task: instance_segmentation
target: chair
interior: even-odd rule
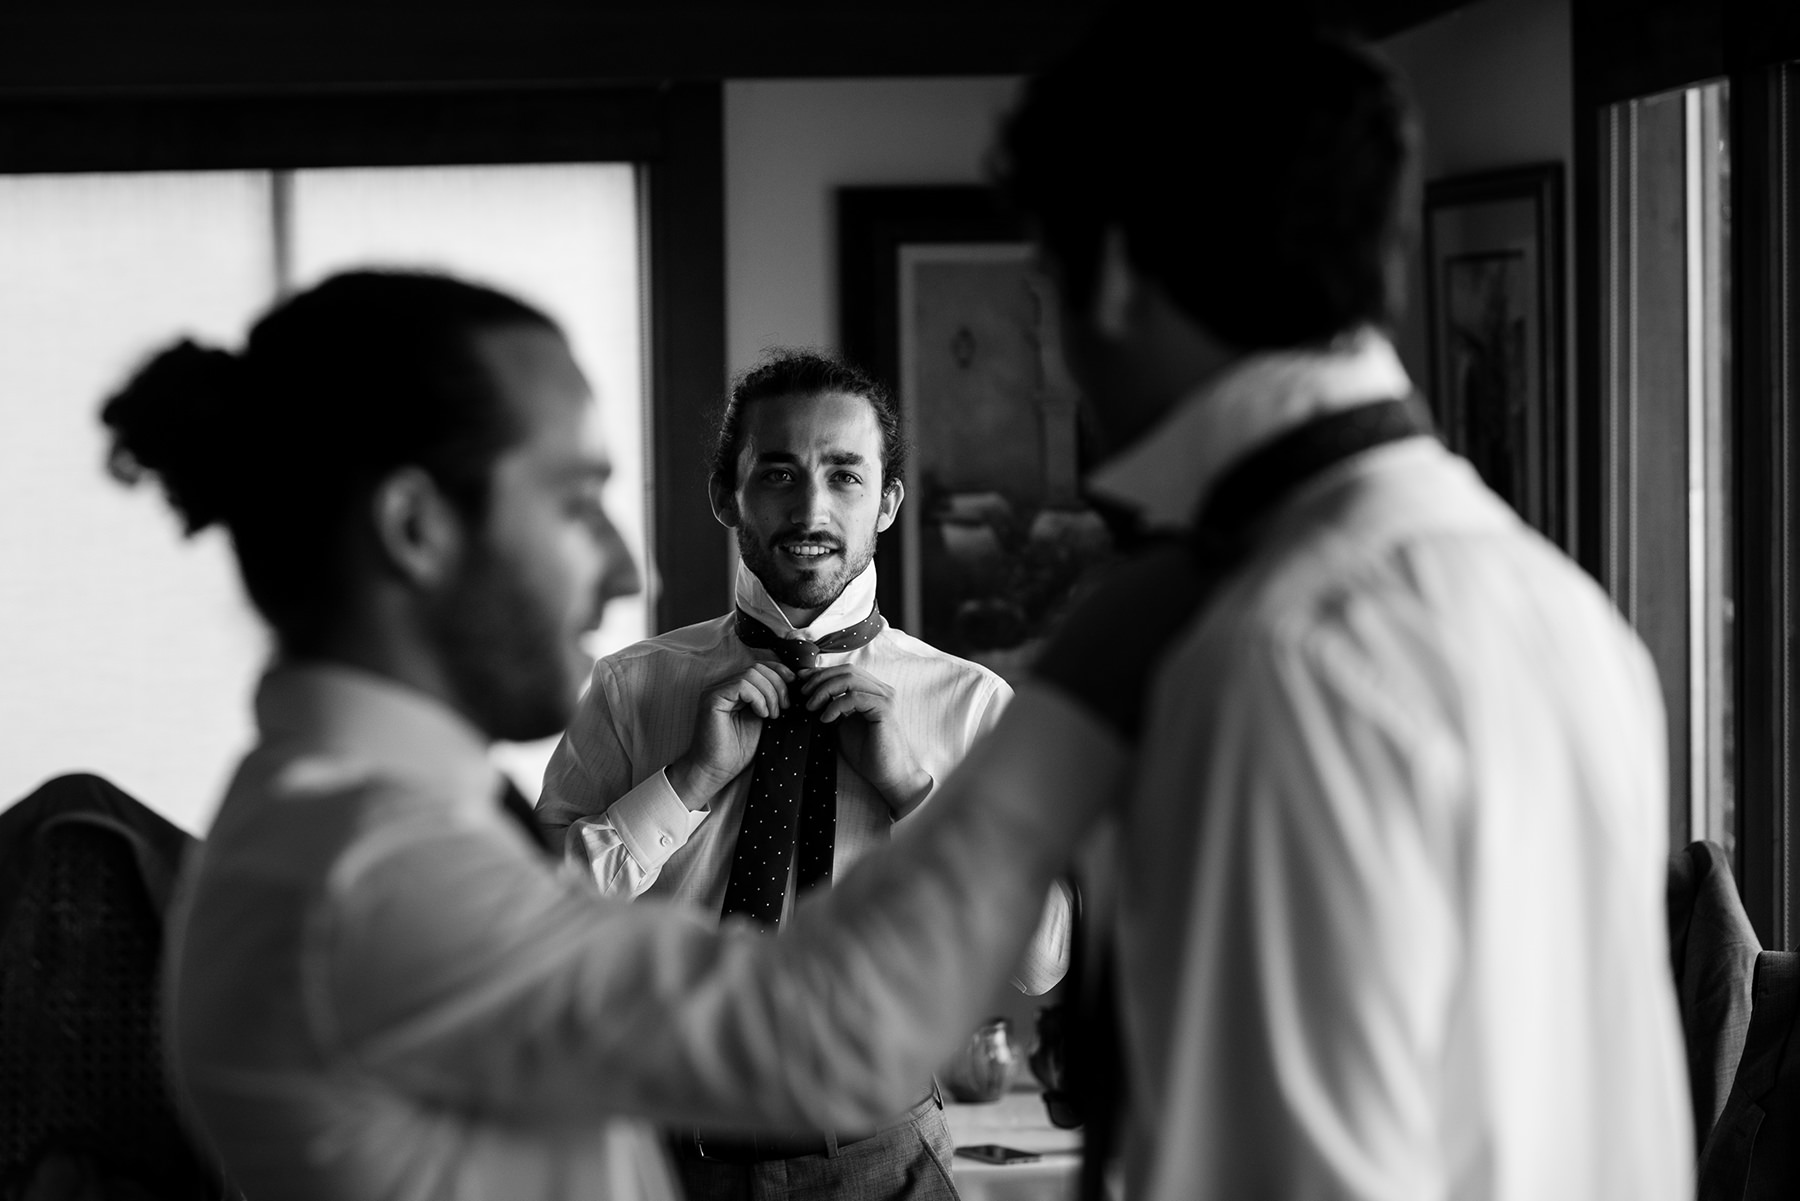
[[[1713,843],[1694,843],[1671,858],[1668,895],[1671,955],[1688,1054],[1699,1154],[1697,1181],[1699,1201],[1768,1201],[1800,1197],[1800,1039],[1793,1036],[1800,1013],[1800,953],[1762,950],[1744,912],[1723,850]]]
[[[1715,1127],[1699,1158],[1699,1201],[1789,1201],[1800,1194],[1800,1039],[1793,1033],[1800,1013],[1800,953],[1763,951],[1756,960],[1751,1021],[1730,1094]]]
[[[167,1091],[160,1048],[159,985],[162,915],[181,855],[194,840],[98,776],[59,776],[0,815],[0,1081],[0,1201],[55,1197],[209,1199],[226,1194],[181,1127]]]

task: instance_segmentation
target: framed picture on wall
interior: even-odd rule
[[[1081,464],[1077,392],[1063,365],[1058,305],[1016,222],[998,209],[985,188],[849,188],[838,191],[841,343],[848,358],[893,388],[913,450],[900,519],[882,541],[877,558],[882,608],[897,625],[935,645],[1013,676],[1025,666],[1083,574],[1111,553],[1106,528],[1079,495]]]
[[[1435,181],[1426,185],[1424,250],[1431,381],[1429,397],[1445,443],[1470,461],[1488,484],[1538,530],[1567,545],[1567,477],[1570,470],[1563,348],[1563,294],[1562,165],[1553,163]]]

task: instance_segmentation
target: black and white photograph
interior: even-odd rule
[[[1255,5],[749,0],[66,0],[0,7],[0,1201],[1770,1201],[1800,1197],[1800,653],[1800,319],[1800,6],[1756,0],[1267,0]]]

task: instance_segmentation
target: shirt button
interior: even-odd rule
[[[662,847],[667,848],[672,844],[672,837],[666,833],[659,836],[659,843]]]

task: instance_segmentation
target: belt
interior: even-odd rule
[[[818,1155],[833,1158],[846,1148],[912,1122],[943,1105],[942,1096],[934,1079],[931,1092],[904,1113],[875,1129],[852,1134],[818,1132],[805,1136],[722,1136],[696,1131],[677,1132],[670,1140],[672,1150],[680,1158],[691,1161],[736,1164],[748,1164]]]

